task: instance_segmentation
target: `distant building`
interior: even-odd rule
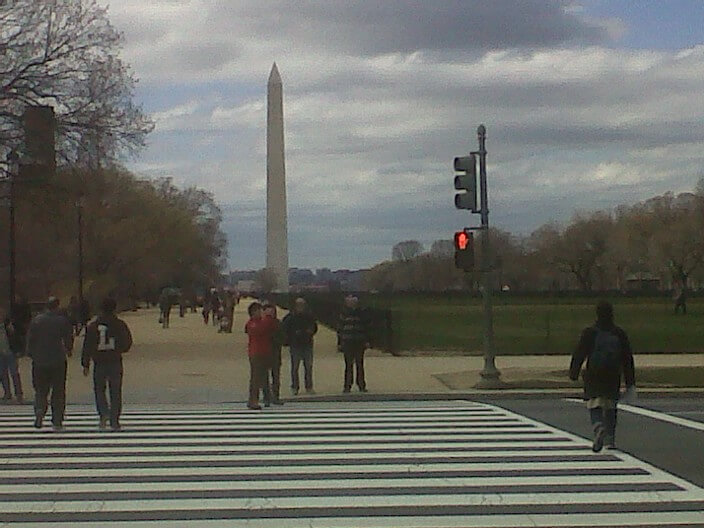
[[[626,277],[626,291],[640,291],[653,292],[658,291],[660,284],[660,279],[649,272],[640,272],[633,274]]]

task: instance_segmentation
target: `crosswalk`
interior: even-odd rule
[[[258,413],[225,406],[133,408],[123,413],[123,432],[99,432],[94,412],[86,407],[69,407],[63,433],[33,429],[30,408],[5,408],[0,415],[0,526],[61,528],[162,527],[379,527],[437,528],[464,527],[587,527],[704,526],[704,490],[616,450],[593,454],[587,441],[497,407],[471,402],[424,403],[292,404]]]

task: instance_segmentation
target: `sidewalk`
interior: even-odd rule
[[[232,334],[219,334],[214,326],[204,324],[200,313],[179,318],[177,309],[171,319],[171,329],[162,329],[158,322],[158,309],[152,309],[122,314],[134,334],[135,348],[124,357],[124,382],[123,395],[125,403],[206,403],[245,401],[248,393],[249,365],[246,352],[246,336],[243,331],[248,301],[244,300],[236,309]],[[462,356],[446,357],[396,357],[373,349],[367,353],[365,364],[370,395],[389,394],[457,394],[471,392],[478,381],[483,364],[483,358]],[[497,367],[501,370],[503,381],[520,389],[545,389],[568,388],[579,390],[580,385],[566,380],[569,356],[511,356],[497,358]],[[314,385],[317,396],[341,396],[344,366],[343,356],[336,351],[336,334],[328,328],[321,326],[315,340],[314,357]],[[80,365],[81,339],[77,339],[73,357],[69,361],[67,396],[69,403],[93,404],[92,377],[83,377]],[[650,367],[704,368],[704,354],[652,355],[636,356],[636,366],[640,369]],[[290,398],[290,365],[288,349],[283,348],[282,397]],[[31,362],[23,357],[20,366],[27,399],[32,399],[31,376]]]

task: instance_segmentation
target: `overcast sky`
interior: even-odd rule
[[[139,78],[138,98],[157,123],[146,150],[128,165],[142,176],[172,176],[178,185],[195,185],[212,191],[224,211],[231,269],[256,269],[265,265],[266,80],[275,60],[283,78],[290,261],[292,267],[364,268],[390,258],[393,243],[414,238],[429,247],[434,239],[449,238],[456,229],[478,222],[478,216],[453,209],[452,158],[476,148],[476,125],[486,124],[491,224],[524,235],[550,220],[567,221],[575,211],[609,208],[667,191],[691,191],[704,171],[704,2],[697,0],[584,1],[326,0],[315,2],[262,0],[105,0],[113,24],[125,34],[124,57]]]

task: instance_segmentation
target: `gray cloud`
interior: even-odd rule
[[[324,0],[293,3],[281,0],[267,3],[249,2],[232,9],[247,13],[246,19],[259,35],[276,38],[282,35],[294,42],[312,44],[355,54],[370,56],[391,53],[407,53],[420,50],[439,51],[459,50],[466,51],[480,51],[516,48],[539,48],[602,42],[608,38],[608,31],[604,24],[580,18],[568,9],[570,2],[559,0],[506,0],[478,1],[456,0],[387,0],[380,2],[337,0]]]

